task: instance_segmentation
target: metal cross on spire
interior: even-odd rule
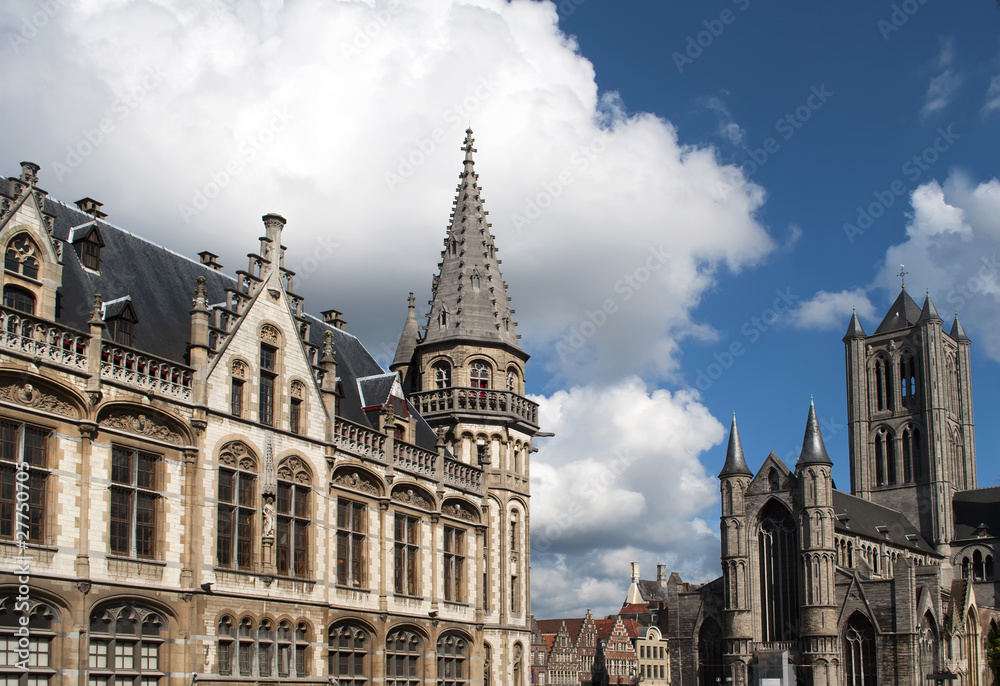
[[[904,270],[905,265],[900,263],[900,273],[896,275],[901,278],[901,288],[905,290],[905,276],[910,273]]]

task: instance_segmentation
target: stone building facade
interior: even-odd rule
[[[755,473],[747,467],[734,417],[720,483],[722,514],[720,522],[722,577],[699,587],[686,584],[675,572],[667,582],[672,679],[676,686],[721,683],[804,683],[819,686],[896,684],[919,686],[935,673],[964,686],[985,686],[998,680],[987,660],[987,644],[998,637],[1000,583],[994,567],[1000,533],[1000,488],[977,489],[968,339],[957,318],[948,334],[928,295],[922,308],[903,290],[877,329],[870,337],[853,315],[846,337],[851,495],[832,488],[831,460],[824,446],[814,407],[810,406],[801,454],[791,470],[772,451]]]
[[[429,328],[417,331],[412,301],[393,369],[386,374],[332,309],[317,317],[307,314],[285,260],[285,219],[273,213],[263,217],[264,233],[244,269],[228,276],[210,252],[192,261],[115,227],[91,198],[70,206],[53,200],[38,186],[38,165],[23,162],[21,176],[0,180],[0,240],[6,251],[0,329],[0,500],[0,678],[9,686],[132,684],[136,686],[253,683],[413,686],[424,683],[526,685],[530,633],[528,472],[538,407],[524,396],[524,362],[473,168],[470,131],[447,244],[473,266],[471,275],[446,255],[437,278]],[[454,280],[463,304],[451,301],[444,285]],[[441,360],[451,363],[450,375],[435,378]],[[434,320],[442,307],[450,308],[447,320]]]

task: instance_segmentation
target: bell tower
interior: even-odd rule
[[[531,646],[529,556],[529,473],[532,439],[538,431],[538,405],[525,397],[525,365],[529,357],[520,346],[507,288],[500,271],[499,249],[491,232],[474,166],[474,139],[470,128],[462,148],[465,154],[437,275],[433,277],[427,323],[420,332],[411,293],[406,319],[391,369],[399,374],[408,398],[439,436],[439,444],[463,463],[482,470],[483,495],[482,507],[487,525],[482,533],[484,571],[476,606],[477,622],[484,623],[484,636],[494,648],[492,662],[497,675],[527,672],[529,665],[523,663]]]
[[[952,499],[953,493],[976,488],[974,431],[969,358],[970,343],[957,316],[949,334],[944,332],[941,319],[928,294],[920,308],[904,288],[872,336],[865,333],[855,313],[845,336],[852,494],[903,512],[929,542],[940,549],[953,539]]]

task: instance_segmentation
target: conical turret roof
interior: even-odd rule
[[[930,298],[929,293],[927,293],[924,304],[921,311],[920,321],[932,321],[930,320],[942,321],[942,318],[939,316],[937,311]]]
[[[921,314],[921,309],[903,288],[887,314],[880,324],[875,333],[878,334],[910,327],[914,325],[919,321]]]
[[[410,291],[408,299],[408,309],[406,318],[400,338],[397,345],[397,349],[392,363],[389,369],[394,369],[401,365],[405,365],[410,363],[416,346],[419,341],[419,325],[416,318],[414,303],[414,295]]]
[[[949,335],[956,341],[969,341],[969,340],[959,320],[957,313],[956,313],[954,322]]]
[[[857,338],[863,338],[867,336],[860,322],[855,309],[852,313],[852,317],[847,332],[844,337],[844,339]]]
[[[725,464],[719,475],[721,477],[740,475],[753,476],[746,464],[737,426],[735,412],[732,421]]]
[[[439,273],[434,279],[427,325],[422,344],[459,339],[504,343],[520,351],[515,322],[496,254],[498,250],[486,218],[477,175],[474,170],[474,138],[469,128],[463,147],[465,157],[441,260]]]
[[[832,464],[824,445],[814,404],[811,400],[803,442],[802,450],[798,459],[797,465],[820,464]]]

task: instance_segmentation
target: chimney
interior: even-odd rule
[[[631,579],[633,583],[637,583],[640,579],[639,562],[631,562]]]
[[[347,322],[342,318],[342,313],[333,309],[321,312],[323,322],[328,324],[340,330],[346,330],[346,326]]]
[[[224,267],[216,261],[219,256],[207,251],[203,251],[197,254],[199,255],[201,264],[209,267],[215,270],[220,270]]]
[[[662,585],[666,583],[666,564],[657,564],[657,582]]]
[[[89,197],[85,197],[75,202],[76,206],[83,212],[90,215],[96,219],[102,219],[108,215],[100,210],[103,204]]]

